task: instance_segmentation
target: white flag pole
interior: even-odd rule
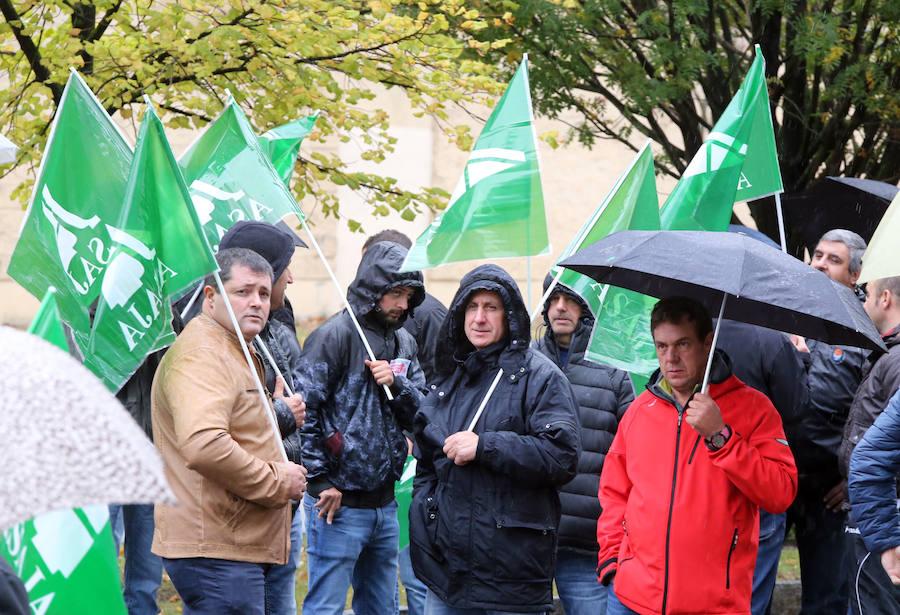
[[[180,317],[183,320],[186,316],[198,298],[205,284],[202,280],[198,285],[186,306],[181,312]]]
[[[786,237],[783,216],[781,200],[781,192],[774,194],[775,197],[776,211],[778,223],[781,247],[783,252],[787,253]]]
[[[701,389],[701,393],[706,394],[708,389],[711,367],[720,329],[721,322],[723,317],[728,294],[724,292],[715,328],[711,347],[708,358],[704,377]]]
[[[260,336],[256,335],[254,341],[273,369],[275,371],[276,377],[281,378],[284,383],[285,390],[289,396],[293,396],[294,394],[291,386],[288,381],[284,376],[274,359],[268,347]]]
[[[223,297],[228,314],[239,342],[249,369],[252,375],[262,404],[269,418],[269,421],[283,461],[288,462],[287,456],[277,423],[274,410],[269,403],[266,393],[238,323],[218,270],[213,273],[214,275],[220,295]]]
[[[339,296],[342,298],[344,306],[348,313],[371,361],[376,361],[377,359],[359,323],[356,315],[352,307],[346,297],[341,286],[306,221],[305,216],[297,212],[297,217],[304,229],[309,239],[325,268],[337,291]],[[394,399],[389,387],[386,385],[381,385],[389,401]]]
[[[467,431],[473,431],[478,421],[483,413],[486,406],[493,394],[504,372],[505,371],[500,367],[486,394],[482,400],[474,416],[467,429]]]

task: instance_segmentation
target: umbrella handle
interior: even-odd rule
[[[724,312],[727,300],[727,293],[724,292],[714,332],[711,348],[708,356],[706,368],[700,393],[707,394],[712,363],[719,333],[720,327]]]

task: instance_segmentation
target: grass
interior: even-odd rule
[[[790,580],[800,580],[799,557],[797,549],[790,536],[785,543],[781,556],[777,577],[779,581]],[[158,597],[158,602],[163,615],[182,615],[182,603],[168,577],[164,572],[163,580]],[[306,557],[302,557],[297,573],[296,596],[299,613],[307,587]],[[401,605],[406,603],[405,593],[401,584]],[[347,600],[347,608],[349,608],[352,595],[352,589]],[[120,556],[120,569],[123,565],[124,561]]]

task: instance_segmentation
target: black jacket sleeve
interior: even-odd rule
[[[31,612],[29,605],[27,592],[21,580],[14,573],[4,558],[0,557],[0,613],[7,615],[29,615]]]
[[[613,383],[617,404],[617,418],[620,422],[624,414],[635,398],[635,393],[632,381],[627,372],[621,371],[617,376]]]
[[[777,352],[770,356],[762,357],[768,363],[763,374],[766,379],[767,389],[772,403],[781,416],[785,429],[788,430],[800,420],[803,410],[807,406],[809,399],[809,390],[807,371],[801,356],[795,349],[786,336],[782,336],[784,341]]]
[[[428,303],[428,310],[425,314],[416,313],[416,318],[418,329],[416,340],[418,347],[418,359],[427,381],[431,381],[434,375],[435,353],[441,327],[448,310],[436,300]]]

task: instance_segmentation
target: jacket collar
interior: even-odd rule
[[[714,352],[713,361],[711,368],[709,393],[713,398],[717,398],[736,387],[740,383],[733,375],[731,360],[723,350],[717,348]],[[671,385],[667,382],[660,369],[657,369],[651,376],[646,387],[653,395],[670,403],[680,411],[684,409],[676,402]],[[694,393],[700,392],[701,382],[694,387]]]
[[[238,352],[242,353],[241,345],[235,333],[231,330],[227,329],[221,325],[214,319],[205,313],[202,312],[190,322],[198,322],[195,326],[203,328],[207,336],[213,339],[217,339],[237,349]],[[253,344],[249,343],[247,345],[252,356],[256,357],[256,353]]]
[[[593,321],[588,322],[585,318],[580,319],[572,336],[569,347],[569,364],[582,360],[586,352],[592,329],[591,325]],[[549,353],[556,366],[560,366],[560,347],[549,323],[544,334],[544,342]]]

